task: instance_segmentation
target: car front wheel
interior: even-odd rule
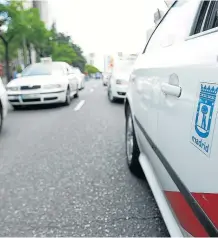
[[[75,93],[74,98],[78,98],[79,96],[79,89],[77,85],[76,95]]]
[[[108,89],[108,98],[110,102],[115,102],[116,100],[112,93],[111,89],[109,87]]]
[[[70,89],[68,86],[66,94],[65,105],[68,106],[71,104],[71,98],[70,93]]]
[[[130,170],[133,174],[139,178],[144,178],[144,174],[140,164],[139,161],[140,152],[136,138],[133,122],[133,121],[130,109],[129,108],[127,109],[126,122],[125,137],[126,153],[126,157],[128,166]]]

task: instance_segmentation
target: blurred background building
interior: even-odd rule
[[[39,9],[41,20],[44,21],[45,24],[47,28],[50,28],[51,24],[50,23],[49,5],[48,0],[40,0],[42,1],[36,0],[32,0],[32,7],[37,8]]]
[[[36,0],[26,0],[23,2],[24,8],[28,9],[29,8],[38,8],[39,10],[40,15],[41,19],[45,24],[46,27],[49,28],[51,27],[50,15],[51,17],[50,10],[48,0],[40,0],[42,1]],[[15,65],[20,65],[23,69],[25,66],[25,62],[24,51],[25,50],[22,49],[18,50],[18,57],[16,61],[12,63]],[[31,62],[34,63],[36,62],[36,53],[33,47],[32,46],[31,53]],[[26,56],[26,61],[29,62],[30,62],[30,60],[28,54]],[[24,41],[23,43],[25,46],[25,39],[22,40]]]
[[[95,53],[90,53],[86,56],[87,64],[94,66],[95,62],[96,55],[95,54]]]

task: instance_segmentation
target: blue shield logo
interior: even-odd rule
[[[216,96],[218,91],[218,87],[215,87],[211,85],[205,84],[201,84],[201,89],[200,93],[199,98],[196,115],[195,120],[195,130],[199,137],[203,138],[207,138],[209,136],[211,127],[211,123],[213,115],[214,106],[216,101]]]

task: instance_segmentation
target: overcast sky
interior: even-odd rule
[[[58,31],[67,33],[72,36],[73,41],[81,46],[85,54],[92,52],[94,52],[99,55],[121,51],[134,53],[140,51],[146,42],[146,30],[153,25],[153,15],[157,8],[158,7],[166,9],[165,4],[163,0],[50,0],[51,13],[54,20],[56,20]]]

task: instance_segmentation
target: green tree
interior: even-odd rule
[[[9,55],[9,45],[11,44],[12,40],[20,40],[20,32],[22,32],[25,28],[24,20],[23,20],[22,16],[23,12],[22,3],[21,1],[7,1],[4,3],[0,3],[0,15],[2,20],[0,24],[5,26],[6,31],[1,31],[0,37],[4,46],[5,60],[6,70],[6,74],[8,81],[10,80],[10,76],[9,61],[10,60]]]
[[[88,63],[85,67],[85,71],[89,74],[93,74],[99,72],[100,72],[97,68],[91,65],[88,65]]]
[[[39,10],[35,8],[32,8],[25,10],[24,14],[25,20],[26,25],[24,34],[26,39],[26,43],[28,51],[29,57],[31,60],[31,45],[34,47],[39,57],[43,57],[50,56],[52,52],[52,47],[49,40],[52,35],[51,34],[46,28],[44,23],[40,18]]]
[[[69,63],[71,64],[75,67],[81,68],[80,69],[83,73],[85,69],[86,60],[83,55],[83,53],[81,49],[78,45],[74,44],[70,36],[67,35],[63,33],[58,33],[56,29],[56,25],[54,24],[53,23],[52,29],[53,35],[53,39],[55,39],[55,42],[59,43],[60,45],[62,44],[66,44],[70,46],[76,54],[76,57],[72,58],[72,61]]]
[[[58,43],[53,45],[52,59],[55,61],[63,61],[68,63],[71,64],[75,57],[76,58],[77,56],[75,52],[68,44],[63,44],[65,43],[59,44]]]

